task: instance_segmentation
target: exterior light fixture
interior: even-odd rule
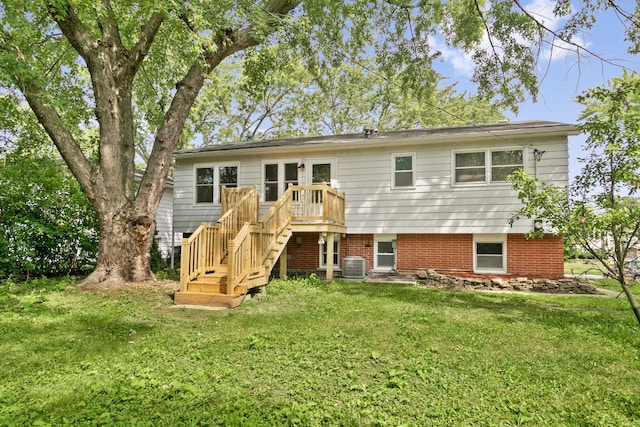
[[[541,160],[542,156],[545,152],[537,149],[538,148],[534,149],[533,153],[535,160],[539,162]]]
[[[299,170],[303,170],[305,169],[305,165],[302,161],[297,167]]]
[[[543,221],[539,219],[535,219],[533,223],[534,231],[538,232],[543,230]]]
[[[320,245],[324,245],[325,243],[324,237],[320,233],[318,240],[318,244]]]

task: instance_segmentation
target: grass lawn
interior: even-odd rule
[[[578,275],[582,274],[597,275],[603,275],[603,268],[600,263],[594,260],[573,259],[564,262],[564,268],[565,274],[573,274]]]
[[[309,280],[272,281],[265,297],[246,302],[235,310],[211,311],[175,309],[167,292],[151,287],[107,294],[82,292],[69,279],[0,284],[0,425],[118,425],[165,426],[188,425],[421,425],[532,425],[632,426],[640,424],[640,331],[626,300],[612,298],[438,291],[408,285]]]

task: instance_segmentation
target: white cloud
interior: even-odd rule
[[[446,45],[442,39],[429,36],[429,44],[433,49],[440,51],[442,60],[446,63],[451,66],[456,75],[468,77],[472,75],[475,67],[471,55],[461,50]],[[539,60],[543,63],[564,59],[577,51],[576,45],[584,48],[588,48],[590,44],[580,37],[576,37],[571,41],[573,44],[549,37],[540,49]],[[555,4],[555,0],[534,0],[529,3],[524,5],[525,10],[549,29],[555,31],[561,29],[565,18],[560,18],[554,15],[553,11]],[[481,49],[489,50],[491,46],[488,38],[485,34],[480,44]]]

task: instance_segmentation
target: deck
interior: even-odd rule
[[[346,233],[345,216],[345,194],[325,184],[302,186],[289,186],[284,195],[270,206],[263,216],[259,217],[259,197],[256,187],[246,188],[224,189],[222,204],[224,214],[213,226],[203,222],[189,238],[183,239],[180,269],[180,291],[175,294],[175,304],[234,307],[240,304],[250,289],[266,285],[273,267],[280,258],[280,273],[286,275],[286,246],[293,232],[318,232],[327,233],[327,251],[333,252],[333,233]],[[333,275],[330,267],[327,276]]]

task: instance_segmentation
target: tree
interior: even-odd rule
[[[100,221],[100,241],[96,270],[84,281],[85,286],[118,286],[126,280],[142,281],[149,278],[149,251],[153,238],[156,212],[172,160],[172,152],[180,144],[186,120],[207,76],[228,58],[254,46],[288,45],[313,68],[342,62],[347,58],[372,57],[384,75],[393,75],[399,86],[409,88],[418,101],[430,93],[436,79],[431,64],[439,55],[431,49],[428,36],[439,34],[451,45],[473,52],[477,67],[475,79],[482,93],[506,105],[515,106],[526,92],[536,94],[536,47],[547,41],[545,29],[513,1],[471,2],[465,0],[411,3],[399,0],[342,2],[333,0],[257,0],[183,2],[167,1],[4,0],[0,9],[0,78],[8,94],[24,98],[86,194]],[[153,142],[140,188],[134,186],[136,148],[142,128]],[[565,16],[593,16],[596,0],[576,12],[559,0],[556,13]],[[262,74],[274,68],[267,56],[254,71]],[[589,27],[589,21],[568,21],[580,23],[559,36],[568,38],[580,27]],[[486,33],[491,41],[491,49],[485,51],[479,44]],[[618,11],[616,3],[607,2],[605,7]],[[91,157],[82,148],[87,146],[97,154]],[[637,41],[630,30],[632,44]]]
[[[494,122],[505,118],[498,106],[479,97],[456,92],[455,85],[434,89],[430,97],[421,101],[404,92],[391,76],[385,77],[375,72],[371,64],[361,61],[359,65],[341,64],[325,69],[317,76],[307,69],[301,59],[279,54],[280,46],[261,50],[260,55],[264,56],[267,49],[278,65],[268,75],[255,79],[254,62],[250,56],[240,61],[218,67],[207,80],[201,94],[195,105],[190,121],[193,131],[202,134],[205,145],[228,141],[233,141],[361,132],[364,125],[372,125],[381,130],[387,130]]]
[[[580,119],[585,121],[578,126],[587,136],[586,144],[587,156],[581,160],[583,167],[569,191],[541,182],[521,171],[511,177],[513,185],[524,204],[511,221],[523,217],[536,218],[544,221],[555,233],[562,234],[597,259],[611,277],[617,280],[629,301],[636,318],[640,323],[640,309],[629,287],[626,266],[631,248],[640,244],[640,201],[636,195],[640,186],[640,75],[634,72],[611,80],[609,86],[592,88],[577,98],[585,107]]]

